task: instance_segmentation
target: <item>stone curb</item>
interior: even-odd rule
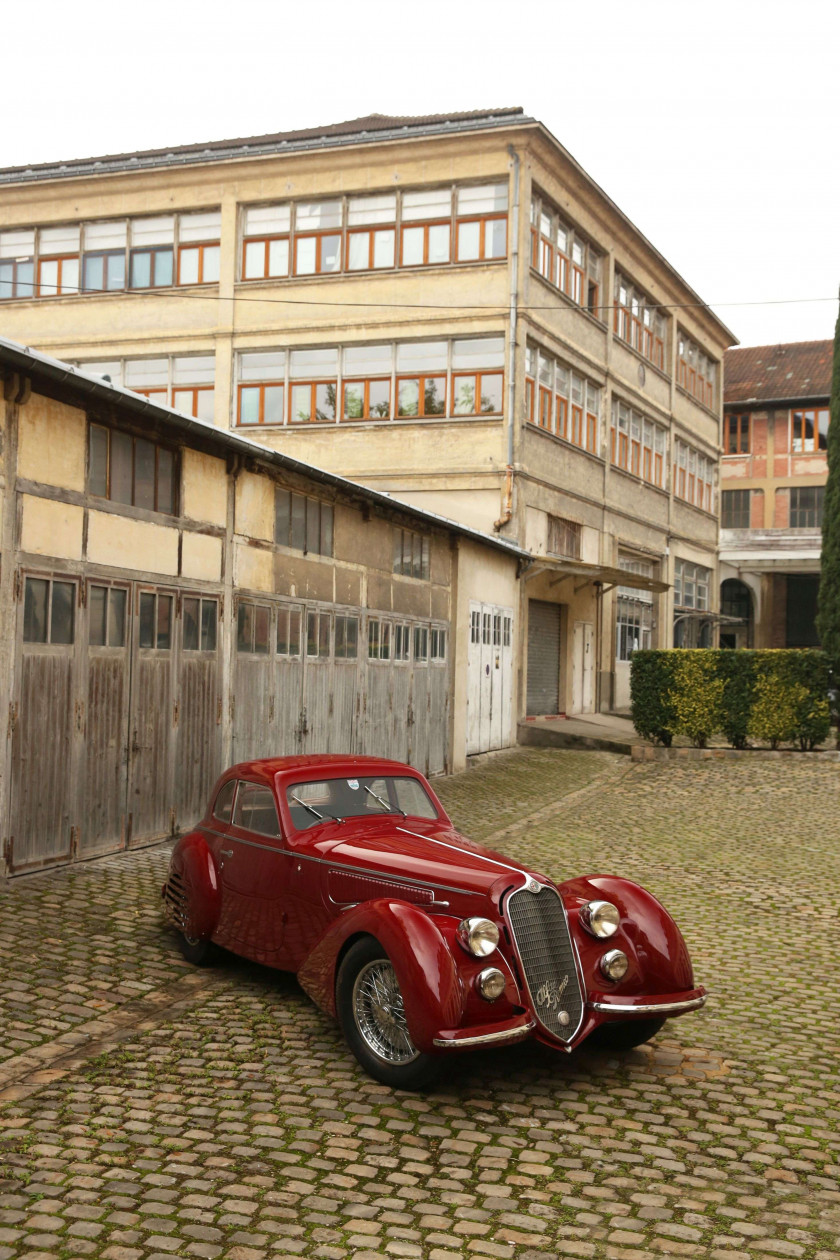
[[[816,761],[834,763],[840,762],[840,750],[813,751],[805,753],[795,749],[776,750],[764,749],[753,749],[673,747],[665,747],[637,744],[632,747],[631,759],[636,762],[707,761],[711,760],[728,761],[750,761],[783,760]]]

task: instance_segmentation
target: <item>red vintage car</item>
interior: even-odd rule
[[[276,758],[242,763],[226,771],[215,786],[205,819],[175,844],[162,897],[188,960],[202,964],[214,943],[262,964],[295,972],[303,988],[323,1010],[338,1017],[353,1054],[372,1077],[391,1085],[415,1089],[429,1082],[452,1053],[534,1038],[558,1050],[572,1051],[590,1036],[614,1049],[629,1048],[652,1038],[666,1020],[702,1006],[706,991],[695,984],[687,948],[674,921],[660,903],[639,885],[612,875],[581,876],[559,884],[459,834],[424,776],[406,765],[373,757],[327,755]]]

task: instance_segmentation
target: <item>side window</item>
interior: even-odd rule
[[[270,789],[264,786],[240,781],[233,819],[233,825],[267,836],[278,837],[280,830],[273,795]]]
[[[223,822],[230,822],[233,801],[236,784],[236,780],[231,780],[224,784],[217,795],[213,809],[213,816]]]

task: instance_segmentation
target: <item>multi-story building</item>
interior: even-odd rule
[[[725,355],[725,407],[721,469],[721,540],[720,544],[721,612],[736,621],[723,625],[720,642],[735,647],[806,647],[819,645],[815,622],[820,566],[822,510],[827,471],[826,447],[832,367],[831,340],[731,349]]]
[[[717,490],[723,350],[735,340],[696,294],[540,122],[512,109],[420,118],[371,117],[308,131],[0,171],[0,298],[5,333],[184,411],[468,525],[517,540],[533,554],[515,606],[472,610],[468,630],[475,654],[494,649],[494,617],[510,617],[518,661],[514,708],[520,714],[583,712],[627,705],[630,653],[637,647],[706,641],[717,606]]]

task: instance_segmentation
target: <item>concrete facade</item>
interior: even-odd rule
[[[822,497],[827,477],[826,441],[829,416],[832,346],[831,340],[729,350],[725,356],[726,386],[721,474],[722,508],[720,547],[721,609],[736,620],[721,629],[722,641],[734,647],[778,648],[819,646],[814,620],[820,570]]]
[[[629,654],[638,646],[700,640],[704,618],[717,609],[717,479],[722,351],[735,340],[680,276],[539,122],[510,110],[424,119],[369,118],[320,131],[0,173],[0,293],[6,333],[292,455],[531,549],[538,562],[515,604],[515,636],[526,644],[531,600],[558,605],[562,638],[543,712],[625,708],[629,699]],[[517,657],[517,717],[527,711],[528,660],[524,648]]]

